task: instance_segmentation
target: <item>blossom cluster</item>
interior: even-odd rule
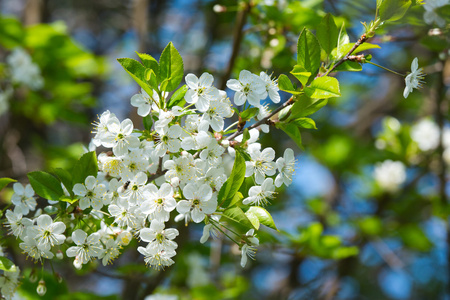
[[[184,98],[186,105],[168,107],[165,93],[158,90],[148,93],[143,90],[131,98],[131,105],[136,106],[138,115],[153,120],[152,125],[145,130],[137,130],[130,119],[120,120],[110,111],[105,111],[95,124],[93,145],[112,150],[98,154],[98,175],[85,178],[84,182],[75,184],[72,191],[76,199],[73,212],[67,216],[58,215],[55,219],[39,210],[31,217],[37,206],[33,188],[15,183],[12,201],[16,208],[5,211],[9,233],[22,240],[20,246],[27,255],[35,260],[62,258],[63,254],[74,258],[73,263],[77,269],[95,259],[101,259],[104,266],[119,256],[122,248],[135,238],[142,243],[136,250],[143,254],[146,265],[159,269],[173,265],[177,247],[176,238],[180,233],[174,226],[173,220],[205,224],[201,240],[203,244],[211,235],[215,235],[229,226],[222,216],[225,207],[221,207],[223,200],[219,198],[219,192],[230,175],[230,167],[238,150],[245,154],[245,176],[252,184],[247,193],[241,200],[244,206],[263,206],[268,204],[275,194],[275,187],[291,184],[295,165],[294,151],[286,149],[283,156],[275,160],[275,150],[269,147],[263,149],[258,140],[260,131],[256,128],[250,130],[248,139],[243,141],[243,134],[235,134],[232,139],[226,136],[236,132],[235,123],[224,129],[234,111],[226,92],[213,87],[213,76],[205,72],[199,78],[189,73],[185,78],[188,88]],[[268,111],[260,102],[268,97],[275,103],[280,101],[277,84],[265,72],[258,75],[243,70],[237,80],[230,79],[226,86],[235,91],[234,102],[239,105],[251,104],[261,112],[254,118],[261,120]],[[251,229],[236,238],[242,253],[241,265],[245,266],[248,257],[253,258],[259,241]],[[89,218],[102,220],[99,226]]]

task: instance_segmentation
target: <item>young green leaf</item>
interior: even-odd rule
[[[242,184],[245,178],[245,174],[246,166],[245,161],[241,154],[236,150],[234,165],[230,176],[220,189],[218,196],[218,201],[221,207],[225,208],[229,207],[230,203],[232,202],[233,198],[238,191]]]
[[[153,95],[153,92],[149,85],[148,85],[146,81],[145,76],[146,69],[142,64],[135,60],[130,58],[119,58],[117,60],[127,72],[149,95]]]
[[[64,195],[63,188],[62,190],[61,184],[55,177],[48,173],[41,171],[34,171],[36,172],[31,172],[27,174],[30,183],[36,194],[44,198],[49,200],[58,201],[60,197]]]
[[[4,188],[10,183],[17,182],[17,180],[5,177],[6,178],[0,178],[0,191]]]
[[[338,55],[338,53],[342,53],[344,51],[341,51],[342,47],[350,42],[349,37],[346,32],[345,25],[345,23],[343,23],[340,29],[339,33],[338,42],[336,50],[336,53],[333,49],[332,54],[333,58],[338,59],[342,57],[345,53],[341,55]]]
[[[251,119],[256,116],[259,112],[259,108],[253,107],[251,108],[249,108],[244,111],[240,113],[240,116],[242,120],[246,120],[246,121]]]
[[[317,78],[312,82],[310,86],[304,89],[306,95],[311,98],[321,99],[325,98],[336,97],[340,97],[339,83],[336,78],[327,76]]]
[[[305,95],[302,95],[295,103],[292,108],[290,118],[289,116],[288,122],[292,120],[310,115],[314,113],[327,104],[327,99],[312,99]]]
[[[353,61],[344,61],[343,63],[336,68],[335,69],[334,71],[361,71],[362,69],[362,67],[360,63]]]
[[[140,53],[136,52],[142,62],[143,65],[147,68],[153,70],[156,75],[158,75],[159,71],[159,66],[157,61],[151,55],[143,53]]]
[[[80,183],[84,183],[86,178],[91,175],[97,177],[98,172],[98,168],[97,159],[95,151],[93,151],[84,154],[75,164],[72,173],[73,177],[72,184]]]
[[[59,168],[57,168],[53,170],[53,172],[56,176],[63,184],[69,193],[73,196],[73,193],[72,188],[73,190],[72,174],[66,170]]]
[[[260,224],[260,222],[257,215],[256,215],[252,212],[250,210],[246,212],[245,213],[245,214],[249,220],[252,224],[255,229],[259,230]]]
[[[153,119],[152,115],[148,115],[144,117],[143,118],[143,123],[145,130],[150,131],[152,130],[153,120]]]
[[[302,87],[306,86],[306,85],[308,81],[311,76],[311,72],[307,72],[305,68],[303,66],[299,65],[295,65],[293,69],[290,73],[296,77],[301,83],[304,86]]]
[[[159,60],[160,70],[161,89],[168,92],[172,91],[176,89],[180,83],[184,75],[184,68],[182,59],[180,55],[176,49],[171,42],[170,42],[163,51]],[[165,85],[163,88],[163,82],[167,80]]]
[[[301,149],[303,149],[302,141],[300,132],[297,126],[293,124],[286,124],[279,122],[281,123],[276,123],[276,127],[283,130],[299,147]]]
[[[14,263],[7,258],[3,256],[0,256],[0,270],[5,271],[12,272],[16,270]]]
[[[367,43],[363,43],[365,44],[362,44],[351,53],[349,54],[354,54],[371,49],[380,48],[381,48],[379,45]],[[356,43],[349,43],[340,47],[338,54],[337,52],[338,57],[342,57],[350,51],[355,44]]]
[[[261,207],[257,206],[252,206],[245,214],[249,213],[255,215],[258,219],[260,223],[266,226],[278,231],[273,219],[269,212],[265,209]]]
[[[412,3],[411,0],[385,0],[380,4],[379,9],[379,15],[381,20],[384,21],[394,21],[398,20],[403,17],[403,16],[406,12]]]
[[[313,33],[312,33],[307,29],[303,29],[299,37],[297,47],[297,64],[305,68],[305,69],[313,74],[317,73],[320,66],[320,47],[319,43]]]
[[[328,13],[322,20],[320,24],[318,25],[317,30],[317,38],[323,50],[329,55],[333,49],[337,46],[339,31],[335,23],[334,19],[332,15]]]
[[[291,122],[299,127],[307,129],[317,129],[315,122],[311,118],[301,117],[303,118],[299,118],[292,121]]]
[[[174,106],[178,106],[182,107],[185,103],[184,97],[188,89],[189,88],[185,85],[184,85],[181,87],[176,91],[174,93],[170,99],[167,106],[168,108],[172,108]]]
[[[145,71],[145,79],[146,81],[154,91],[159,89],[159,82],[155,73],[154,70],[147,68]]]
[[[256,229],[246,215],[241,208],[240,208],[236,206],[235,207],[229,208],[224,211],[222,215],[222,216],[239,224],[245,227],[250,229],[254,228]]]
[[[293,85],[290,79],[286,75],[282,74],[281,74],[278,79],[278,86],[280,90],[291,93],[292,94],[300,94],[303,92],[299,91],[296,91],[296,89]]]

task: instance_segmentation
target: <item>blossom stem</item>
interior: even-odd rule
[[[218,226],[212,222],[210,223],[220,231],[231,240],[238,245],[242,244],[236,241],[236,240],[231,237],[226,233]]]
[[[229,126],[225,129],[224,128],[223,132],[227,132],[229,130],[233,127],[237,125],[239,122],[240,121],[237,121],[235,122]]]
[[[257,127],[263,124],[264,124],[272,117],[280,111],[286,107],[295,103],[293,95],[289,100],[285,102],[273,111],[268,115],[257,122],[248,127],[249,130]],[[227,140],[231,140],[240,135],[244,132],[244,128],[240,129],[242,130],[237,131],[231,135],[226,138]]]
[[[388,71],[397,75],[399,75],[403,77],[406,77],[406,75],[396,72],[387,68],[372,62],[368,61],[365,62],[368,63],[378,67],[384,70]]]
[[[221,224],[215,220],[211,218],[208,220],[212,223],[216,223],[216,224],[225,228],[229,231],[233,233],[237,236],[241,236],[239,234],[227,227]]]
[[[185,110],[193,106],[194,105],[196,104],[194,103],[193,103],[189,104],[189,105],[184,107],[183,110]]]

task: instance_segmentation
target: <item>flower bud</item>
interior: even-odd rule
[[[222,140],[221,143],[222,146],[226,148],[229,147],[230,143],[229,140]]]
[[[37,288],[37,294],[40,296],[44,296],[46,294],[47,290],[45,283],[45,281],[44,280],[40,280]]]
[[[78,257],[79,256],[76,256],[74,261],[73,264],[76,269],[80,270],[82,266],[82,264]]]
[[[60,250],[58,250],[56,254],[56,258],[61,260],[62,258],[63,260],[63,256],[64,256],[62,251]]]
[[[170,181],[171,186],[174,188],[178,187],[179,183],[180,183],[180,179],[177,177],[173,177]]]
[[[226,7],[222,5],[217,4],[213,6],[213,11],[217,13],[222,13],[227,11],[227,8]]]

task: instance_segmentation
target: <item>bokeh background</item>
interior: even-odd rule
[[[427,74],[423,88],[403,98],[404,78],[368,64],[359,72],[338,73],[342,97],[330,100],[328,105],[313,115],[318,130],[302,130],[303,150],[294,144],[283,132],[275,129],[263,137],[264,145],[273,147],[280,157],[287,147],[293,148],[297,156],[297,169],[292,186],[279,193],[269,208],[280,231],[265,229],[258,235],[264,243],[259,249],[255,260],[243,269],[239,266],[240,251],[221,239],[202,245],[198,243],[203,227],[189,226],[189,238],[179,242],[175,265],[161,273],[145,268],[142,257],[131,247],[113,266],[94,265],[75,272],[69,260],[53,265],[64,280],[59,284],[48,266],[47,286],[49,290],[45,297],[36,296],[36,284],[28,281],[27,274],[41,266],[24,259],[13,239],[2,228],[1,245],[26,273],[17,299],[142,299],[155,293],[190,299],[450,299],[449,276],[450,265],[448,215],[450,140],[448,125],[448,104],[450,79],[448,5],[437,10],[445,22],[444,26],[424,22],[424,7],[414,7],[399,21],[382,28],[371,42],[382,47],[371,51],[372,61],[403,74],[411,71],[411,62],[415,56]],[[204,70],[214,75],[216,86],[224,90],[228,78],[236,78],[243,68],[259,74],[262,69],[275,76],[289,73],[294,63],[297,38],[303,27],[315,28],[326,13],[334,14],[338,26],[345,23],[351,41],[355,42],[364,31],[360,21],[371,21],[375,13],[375,1],[337,0],[289,0],[241,1],[173,0],[1,0],[0,6],[0,177],[12,177],[26,184],[26,172],[70,166],[84,151],[91,139],[91,123],[107,108],[121,119],[137,116],[129,98],[140,90],[115,59],[120,57],[138,58],[134,51],[148,53],[157,58],[171,40],[183,58],[185,71],[200,75]],[[19,47],[26,50],[39,68],[43,83],[37,87],[12,81],[7,58]],[[12,190],[7,188],[0,195],[1,209],[9,202]],[[282,99],[287,100],[290,95],[282,93]]]

